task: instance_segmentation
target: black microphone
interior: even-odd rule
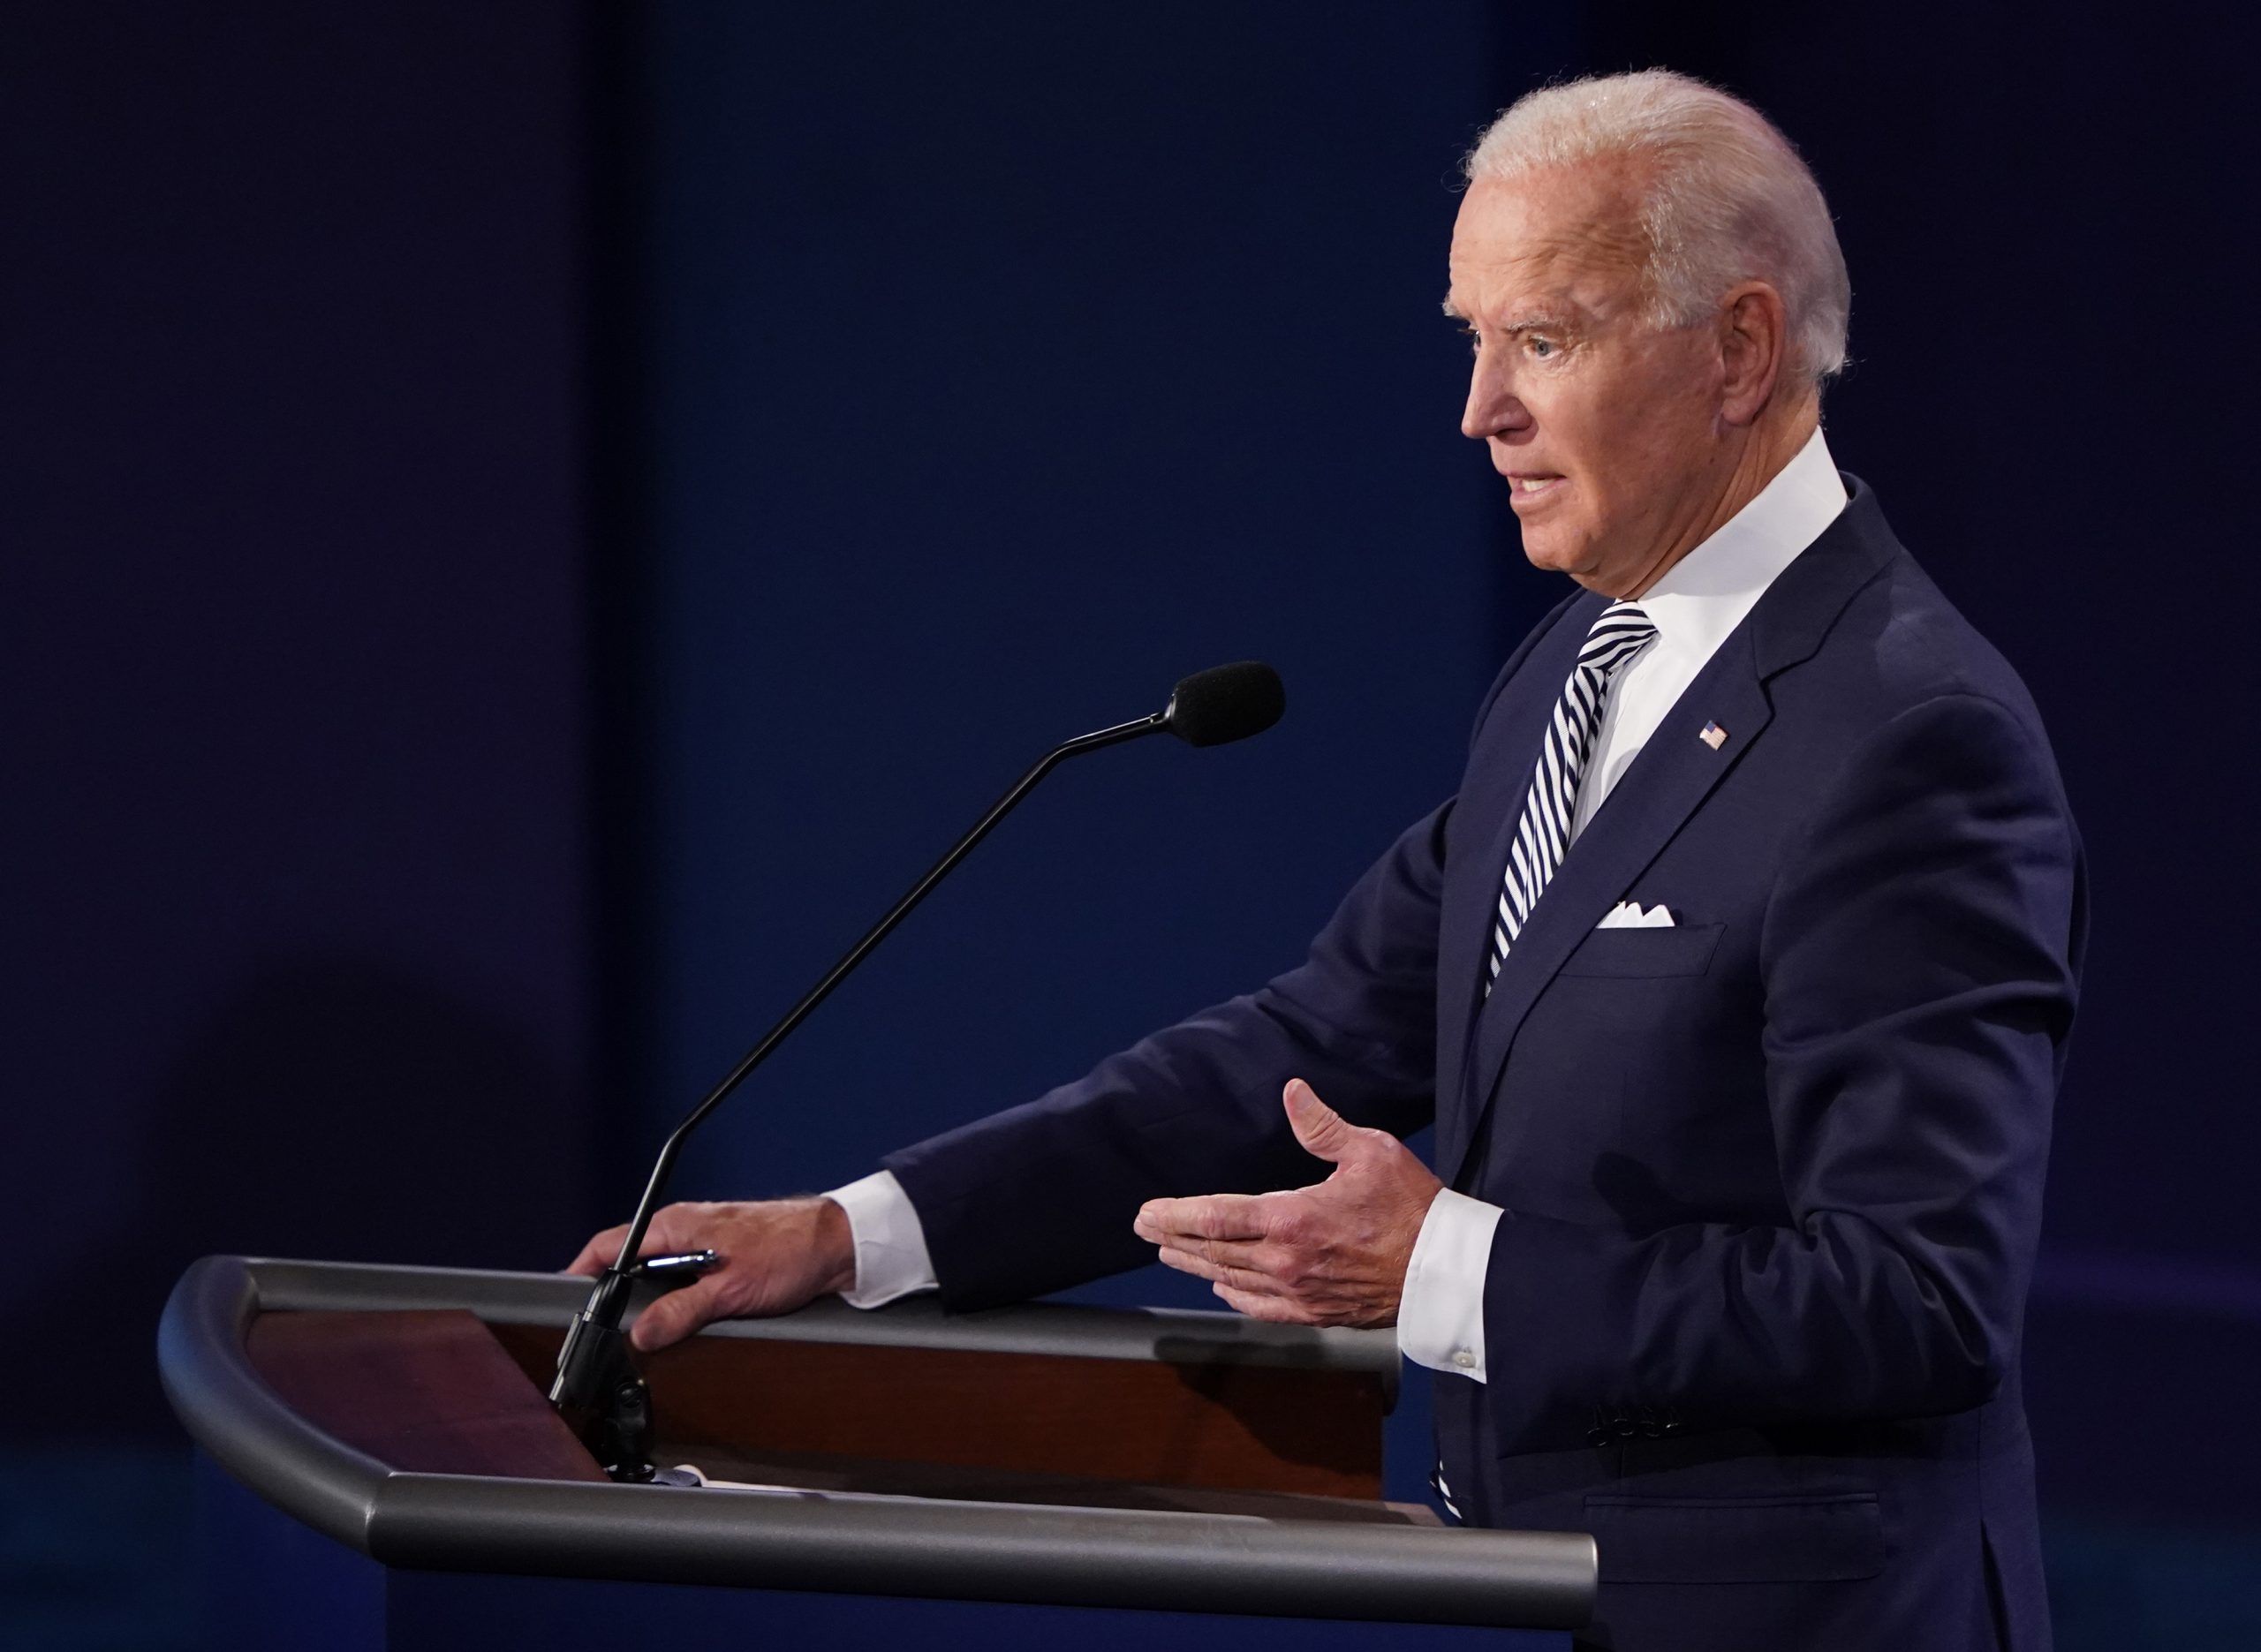
[[[652,1426],[650,1398],[620,1327],[637,1273],[640,1249],[664,1187],[685,1140],[1055,766],[1069,758],[1167,730],[1199,748],[1223,744],[1259,734],[1281,720],[1285,698],[1279,675],[1267,664],[1246,661],[1212,668],[1181,680],[1163,712],[1068,740],[1041,758],[710,1091],[667,1139],[652,1170],[617,1257],[601,1275],[566,1332],[549,1398],[612,1479],[648,1482],[656,1476],[650,1453]]]
[[[1177,685],[1163,714],[1171,731],[1193,746],[1203,747],[1231,743],[1263,732],[1277,723],[1284,712],[1284,690],[1277,672],[1262,662],[1246,661],[1216,667],[1187,677]]]

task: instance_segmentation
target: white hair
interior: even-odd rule
[[[1650,247],[1648,274],[1657,325],[1688,327],[1711,318],[1723,295],[1738,282],[1761,279],[1776,288],[1787,309],[1792,371],[1818,386],[1844,367],[1850,297],[1848,271],[1825,200],[1813,176],[1787,139],[1753,107],[1699,80],[1668,71],[1652,70],[1572,81],[1532,91],[1507,109],[1484,132],[1463,163],[1469,181],[1514,178],[1534,171],[1621,157],[1646,166],[1642,226]]]

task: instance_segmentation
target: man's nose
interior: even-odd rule
[[[1461,426],[1464,436],[1480,440],[1521,428],[1529,422],[1530,415],[1515,393],[1508,373],[1489,351],[1478,356],[1473,366],[1469,393]]]

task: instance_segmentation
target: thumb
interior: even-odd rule
[[[717,1315],[718,1279],[711,1277],[671,1292],[653,1301],[639,1313],[631,1333],[631,1343],[638,1351],[649,1352],[680,1341]]]
[[[1298,1142],[1308,1152],[1328,1162],[1339,1164],[1350,1153],[1359,1133],[1319,1098],[1308,1083],[1299,1078],[1289,1082],[1282,1095],[1290,1126]]]

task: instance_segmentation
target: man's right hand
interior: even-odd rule
[[[716,1318],[778,1315],[793,1311],[820,1295],[854,1288],[856,1270],[852,1233],[844,1210],[829,1199],[813,1197],[750,1203],[681,1203],[655,1212],[639,1253],[648,1256],[713,1248],[719,1264],[696,1282],[661,1296],[641,1310],[631,1337],[636,1349],[647,1351],[669,1346]],[[624,1224],[594,1235],[566,1271],[594,1277],[613,1264],[628,1233]]]

